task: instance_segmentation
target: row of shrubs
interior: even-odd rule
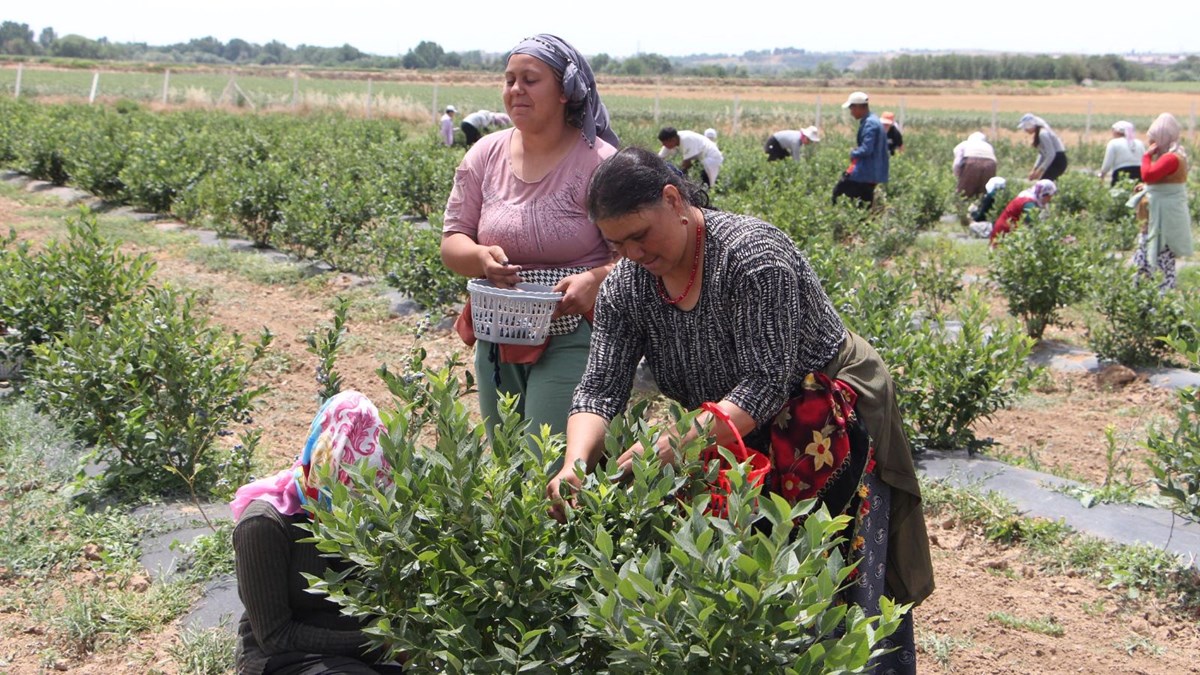
[[[129,106],[42,105],[8,100],[0,101],[0,164],[40,180],[76,186],[109,201],[172,214],[192,224],[210,226],[222,233],[327,261],[340,269],[389,276],[398,287],[429,307],[451,302],[462,296],[462,282],[444,270],[436,253],[439,238],[437,228],[461,153],[439,146],[430,134],[413,134],[401,123],[383,120],[371,121],[332,115],[305,117],[194,111],[151,113]],[[420,220],[433,217],[434,229],[417,225]]]
[[[436,225],[460,153],[438,146],[428,130],[407,136],[396,122],[199,112],[158,115],[131,110],[3,103],[11,114],[1,119],[0,158],[25,171],[59,180],[77,180],[84,187],[205,221],[260,241],[329,258],[347,268],[385,271],[393,283],[431,307],[460,299],[464,284],[440,263]],[[1031,347],[1012,325],[988,320],[984,299],[961,297],[961,265],[952,247],[916,247],[918,233],[935,225],[943,213],[966,210],[955,197],[948,162],[956,137],[932,133],[909,136],[905,151],[893,159],[892,179],[872,212],[827,198],[844,165],[849,139],[832,136],[808,150],[802,162],[767,162],[756,140],[742,136],[725,142],[727,161],[712,200],[718,208],[756,214],[786,230],[809,255],[851,328],[871,338],[897,370],[902,402],[915,435],[942,448],[972,442],[970,423],[1006,405],[1026,388],[1033,377],[1023,362]],[[1094,343],[1103,356],[1134,362],[1162,356],[1161,330],[1189,312],[1178,295],[1155,295],[1134,282],[1116,284],[1121,272],[1112,265],[1103,284],[1092,270],[1106,253],[1130,248],[1136,228],[1124,204],[1126,188],[1112,192],[1092,176],[1075,173],[1064,176],[1055,211],[1065,216],[1042,227],[1022,228],[992,258],[992,275],[1035,339],[1064,306],[1079,302],[1087,290],[1096,289]],[[1023,172],[1032,152],[1024,143],[996,143],[1002,173]],[[617,123],[625,142],[653,141],[652,129]],[[434,229],[416,228],[404,215],[433,214]],[[37,174],[53,166],[64,167],[59,174]]]
[[[219,484],[237,485],[249,470],[249,457],[230,456],[216,440],[232,426],[249,421],[254,402],[264,390],[250,385],[251,370],[272,341],[268,332],[252,344],[211,324],[191,293],[151,284],[154,266],[147,255],[127,255],[99,235],[95,216],[85,210],[67,221],[68,235],[64,241],[52,241],[38,251],[10,236],[0,248],[0,329],[0,344],[7,359],[22,363],[23,385],[31,398],[69,426],[81,440],[95,448],[95,460],[106,466],[103,489],[146,494],[164,494],[198,487],[205,492],[214,491]],[[238,467],[239,476],[226,476],[230,467]]]

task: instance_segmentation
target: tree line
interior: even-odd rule
[[[875,79],[957,80],[1065,80],[1079,82],[1089,79],[1096,81],[1139,81],[1153,79],[1147,67],[1116,55],[1064,55],[1060,56],[1011,54],[993,55],[963,55],[959,54],[921,55],[906,54],[871,62],[860,73],[861,77]]]
[[[596,73],[637,76],[696,76],[726,78],[774,73],[786,77],[829,79],[846,76],[874,79],[941,80],[1005,80],[1132,81],[1155,80],[1200,81],[1200,57],[1192,56],[1168,67],[1151,67],[1114,55],[1021,55],[906,54],[873,61],[857,72],[834,61],[849,62],[845,55],[821,55],[790,48],[746,53],[735,61],[718,54],[725,63],[712,63],[706,54],[672,58],[650,52],[619,59],[602,52],[588,59]],[[501,71],[504,65],[502,55],[473,50],[461,52],[447,51],[434,41],[423,41],[400,56],[380,56],[364,52],[349,44],[334,48],[300,44],[294,48],[276,40],[261,45],[236,38],[223,42],[211,36],[163,46],[113,42],[105,38],[93,39],[74,34],[60,36],[49,26],[36,35],[28,24],[6,21],[0,23],[0,54],[81,59],[241,65],[304,65],[346,67]]]

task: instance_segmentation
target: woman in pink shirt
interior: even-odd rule
[[[504,288],[523,281],[548,285],[563,293],[545,344],[532,347],[477,342],[475,360],[481,412],[490,425],[497,422],[498,401],[503,394],[520,394],[518,409],[531,424],[532,434],[547,423],[553,432],[564,432],[572,395],[586,365],[591,333],[589,321],[599,287],[616,258],[588,216],[585,205],[587,186],[594,168],[614,153],[619,140],[609,127],[607,110],[600,101],[590,66],[579,52],[557,36],[542,34],[524,40],[509,53],[502,99],[515,128],[486,136],[472,147],[456,171],[455,183],[446,208],[441,251],[446,267],[469,278],[485,278]],[[459,332],[470,346],[474,341],[467,310],[459,320]]]

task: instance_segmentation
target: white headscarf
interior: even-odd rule
[[[1132,123],[1124,120],[1120,120],[1112,125],[1112,130],[1121,133],[1125,138],[1130,150],[1134,150],[1135,146],[1135,128]]]
[[[1158,157],[1169,152],[1186,158],[1186,153],[1180,142],[1181,134],[1181,128],[1178,121],[1172,114],[1164,112],[1153,122],[1147,132],[1147,138],[1158,146]]]
[[[967,141],[978,142],[986,142],[987,138],[985,134],[979,131],[971,133],[968,137]]]
[[[1021,118],[1017,126],[1018,129],[1029,131],[1039,127],[1048,129],[1051,127],[1043,119],[1030,113],[1026,113]]]
[[[1034,183],[1031,187],[1021,192],[1019,196],[1029,197],[1034,199],[1040,207],[1046,206],[1048,198],[1057,193],[1057,187],[1053,180],[1047,179],[1040,179]]]
[[[704,131],[703,135],[710,140],[715,142],[717,140],[718,134],[717,130],[713,128],[709,128]]]
[[[996,191],[1004,189],[1006,186],[1006,179],[999,176],[994,176],[988,180],[985,186],[986,192],[990,194]]]

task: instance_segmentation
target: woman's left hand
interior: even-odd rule
[[[553,290],[564,294],[556,308],[552,318],[569,315],[581,315],[590,311],[594,306],[600,283],[591,270],[585,272],[565,277],[555,285]]]

